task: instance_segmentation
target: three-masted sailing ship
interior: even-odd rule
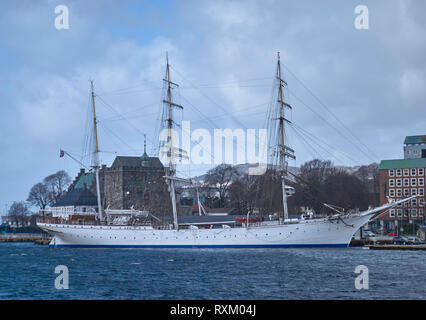
[[[278,86],[278,97],[275,111],[278,131],[278,141],[276,141],[275,150],[279,158],[279,167],[281,179],[283,209],[282,214],[278,219],[263,221],[254,220],[247,214],[246,218],[237,217],[239,223],[231,224],[218,221],[202,222],[212,226],[211,228],[200,228],[196,223],[183,225],[179,224],[176,206],[175,187],[175,181],[185,181],[176,176],[175,163],[174,158],[180,156],[182,151],[173,145],[172,134],[174,124],[173,115],[173,109],[182,109],[183,107],[173,102],[172,89],[176,84],[171,81],[169,63],[167,58],[165,85],[167,89],[166,96],[163,101],[167,116],[166,121],[169,134],[167,143],[161,150],[166,153],[168,161],[165,178],[169,186],[172,205],[173,224],[143,223],[124,223],[120,225],[109,223],[109,215],[117,214],[119,210],[102,210],[101,203],[99,181],[99,163],[96,124],[95,97],[92,84],[92,102],[96,143],[95,147],[94,168],[96,175],[98,208],[96,221],[92,223],[78,224],[65,221],[57,222],[38,221],[37,226],[50,233],[53,237],[50,245],[55,246],[90,247],[118,247],[122,248],[141,247],[157,248],[168,247],[235,247],[239,248],[250,247],[347,247],[356,231],[374,217],[383,211],[413,198],[390,202],[379,207],[359,212],[339,212],[331,216],[319,217],[312,216],[295,219],[289,219],[286,190],[287,160],[294,158],[294,150],[285,144],[285,137],[286,123],[290,122],[285,116],[286,110],[292,108],[284,99],[283,89],[288,84],[282,79],[279,55],[278,56],[276,79]],[[132,209],[130,214],[136,214]]]

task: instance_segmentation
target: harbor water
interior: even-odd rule
[[[0,299],[176,299],[180,300],[203,299],[258,299],[426,299],[426,251],[378,251],[359,248],[335,249],[95,249],[60,248],[41,246],[30,243],[0,243]],[[54,282],[61,274],[55,273],[55,268],[60,265],[68,268],[68,289],[57,289]],[[361,265],[367,267],[368,288],[357,289],[355,284],[361,273],[355,273],[356,268]]]

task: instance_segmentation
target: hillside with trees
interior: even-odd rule
[[[312,207],[316,213],[324,213],[324,202],[347,209],[358,209],[363,210],[369,207],[378,205],[378,169],[377,164],[357,167],[353,172],[341,167],[335,167],[332,162],[315,159],[302,164],[297,175],[292,173],[288,176],[289,180],[287,184],[295,188],[295,194],[288,199],[290,213],[295,214],[299,213],[301,207]],[[257,212],[261,215],[269,214],[282,211],[282,200],[280,174],[275,168],[268,169],[265,174],[258,176],[240,172],[230,165],[221,165],[207,172],[204,180],[205,184],[219,188],[219,198],[214,201],[210,200],[210,204],[214,207],[234,207],[238,213]]]

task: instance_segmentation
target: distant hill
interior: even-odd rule
[[[350,174],[354,175],[358,178],[362,180],[367,179],[373,179],[378,173],[378,164],[376,163],[371,163],[373,164],[358,166],[335,166],[335,168],[342,170]]]
[[[335,168],[346,172],[354,175],[360,179],[373,179],[377,175],[378,171],[378,163],[371,163],[373,164],[358,166],[342,166],[336,165]],[[249,168],[257,167],[257,164],[240,164],[234,166],[237,170],[240,176],[248,173]],[[295,175],[298,175],[301,169],[298,167],[289,166],[288,168],[289,172]],[[199,181],[204,181],[207,174],[203,174],[192,178],[192,180]],[[278,166],[274,166],[277,168],[278,170]]]
[[[254,168],[258,166],[257,164],[240,164],[234,166],[236,169],[240,177],[241,176],[245,174],[248,173],[249,168]],[[289,166],[288,168],[289,172],[296,175],[298,174],[300,169],[297,167]],[[191,178],[192,180],[199,181],[204,181],[206,176],[206,174],[205,174]],[[278,170],[278,166],[274,166],[277,168]]]

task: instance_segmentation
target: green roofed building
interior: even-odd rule
[[[417,136],[408,136],[405,138],[404,145],[404,158],[406,159],[419,158],[426,158],[426,135],[419,135]]]
[[[381,161],[379,166],[379,170],[392,169],[400,169],[421,168],[425,168],[426,166],[426,158],[414,158],[412,159],[401,159],[387,160],[383,160]]]
[[[420,135],[416,136],[407,136],[404,141],[404,159],[382,160],[379,166],[380,204],[385,204],[391,199],[398,200],[414,196],[418,196],[403,204],[391,209],[380,216],[384,220],[391,221],[391,227],[403,221],[424,224],[426,199],[425,194],[426,166],[426,135]]]
[[[142,156],[117,156],[110,167],[102,165],[99,172],[101,199],[103,208],[118,209],[129,209],[133,207],[136,210],[147,210],[154,214],[160,216],[170,211],[171,203],[167,185],[164,178],[165,174],[165,169],[158,157],[149,157],[145,149]],[[95,173],[91,171],[87,172],[82,168],[68,190],[77,190],[86,188],[96,195],[96,182]]]

